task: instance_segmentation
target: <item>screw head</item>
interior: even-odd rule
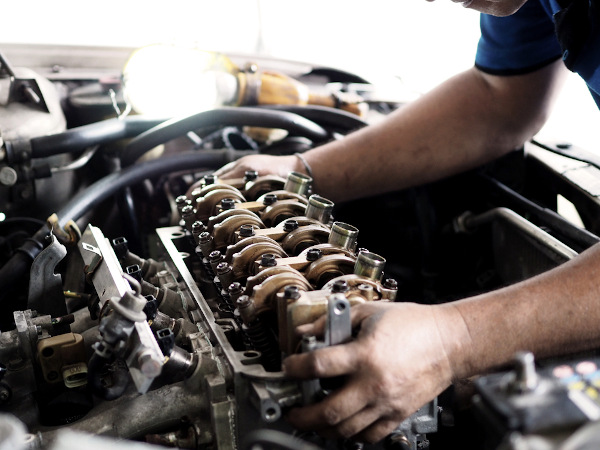
[[[267,254],[262,255],[260,264],[264,267],[273,267],[277,265],[277,262],[274,254],[267,253]]]
[[[225,198],[221,200],[221,207],[223,210],[227,210],[234,209],[235,205],[235,203],[234,199],[230,198]]]
[[[253,226],[248,224],[245,224],[240,227],[239,232],[240,236],[243,237],[250,237],[254,235],[254,230]]]
[[[245,171],[244,180],[244,181],[248,182],[249,181],[253,181],[257,179],[258,177],[258,172],[254,170],[247,170],[249,171]]]
[[[318,249],[309,249],[307,252],[306,257],[308,261],[312,262],[317,260],[321,258],[322,256],[322,251]]]
[[[263,199],[263,203],[265,206],[269,206],[276,202],[277,200],[277,196],[274,194],[266,194]]]
[[[388,278],[384,281],[383,286],[384,288],[393,290],[397,290],[398,288],[398,283],[395,279],[389,278]]]
[[[299,226],[299,222],[293,219],[289,219],[284,222],[284,231],[289,232],[296,230]]]
[[[300,291],[298,287],[297,286],[289,285],[291,286],[286,286],[284,290],[284,298],[293,300],[297,300],[300,296]]]
[[[331,292],[334,293],[340,293],[347,292],[349,289],[348,283],[346,281],[342,280],[337,280],[332,284],[331,288]]]
[[[206,175],[203,177],[204,183],[205,185],[209,185],[217,183],[216,182],[216,178],[218,178],[214,175]]]

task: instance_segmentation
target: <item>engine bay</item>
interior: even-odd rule
[[[594,352],[535,362],[526,355],[516,355],[515,365],[457,384],[404,420],[388,438],[377,444],[332,440],[294,429],[284,420],[287,409],[320,400],[344,380],[290,380],[280,370],[284,356],[342,343],[353,338],[349,311],[357,303],[410,301],[427,304],[450,302],[514,283],[551,269],[599,241],[600,158],[569,144],[532,142],[493,163],[437,183],[337,205],[314,190],[311,177],[294,171],[285,178],[248,172],[240,179],[218,179],[213,171],[245,154],[296,154],[345,135],[403,106],[399,99],[376,96],[376,87],[358,75],[332,69],[230,55],[225,81],[236,85],[221,104],[192,114],[161,118],[131,112],[122,74],[102,71],[86,73],[36,59],[30,63],[45,74],[11,64],[6,56],[0,59],[0,145],[0,409],[1,442],[9,448],[143,448],[147,445],[193,449],[282,448],[489,449],[562,449],[596,432],[594,423],[600,416],[596,378],[598,360]],[[323,336],[298,336],[295,328],[325,315],[328,322]],[[533,378],[535,386],[515,389]]]

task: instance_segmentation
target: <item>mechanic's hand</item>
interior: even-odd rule
[[[433,309],[440,307],[405,303],[370,302],[352,307],[352,323],[354,329],[361,329],[356,339],[346,344],[333,346],[302,354],[291,355],[284,360],[284,372],[290,377],[304,379],[346,376],[345,384],[318,403],[292,409],[287,416],[292,425],[301,430],[315,430],[325,437],[353,438],[365,442],[377,442],[392,431],[402,421],[440,393],[451,384],[453,373],[451,365],[444,347],[443,337],[452,338],[447,335],[448,329],[441,333],[439,325],[456,317],[445,316],[444,310]],[[300,334],[321,335],[326,321],[323,317],[316,322],[297,328]]]
[[[217,176],[222,179],[240,178],[244,176],[245,172],[251,170],[257,171],[259,176],[269,175],[268,174],[281,176],[283,178],[287,177],[289,172],[294,171],[306,173],[305,169],[297,157],[293,155],[285,156],[261,155],[249,155],[227,164],[213,173]]]

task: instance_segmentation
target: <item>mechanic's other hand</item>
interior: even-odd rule
[[[292,425],[301,430],[316,430],[325,437],[353,438],[365,442],[377,442],[396,428],[398,424],[449,386],[453,376],[452,366],[444,345],[444,337],[451,339],[448,333],[454,332],[445,325],[457,319],[455,309],[409,303],[393,303],[371,302],[352,307],[352,323],[354,329],[361,329],[356,339],[346,344],[333,346],[306,353],[289,356],[284,362],[284,372],[290,377],[304,379],[345,376],[345,383],[319,403],[291,409],[288,418]],[[298,331],[307,334],[320,335],[326,321],[322,318],[314,323],[299,327]]]
[[[305,169],[296,156],[292,155],[286,156],[260,155],[249,155],[227,164],[213,173],[218,177],[224,179],[239,178],[243,177],[246,171],[252,170],[257,171],[259,176],[269,175],[277,175],[286,178],[290,172],[295,171],[305,173]]]

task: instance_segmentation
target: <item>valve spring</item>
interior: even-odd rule
[[[261,353],[261,362],[266,371],[276,371],[280,370],[281,366],[280,356],[278,350],[278,346],[264,325],[259,318],[257,318],[249,324],[245,324],[242,328],[245,332],[251,345],[251,348]]]

